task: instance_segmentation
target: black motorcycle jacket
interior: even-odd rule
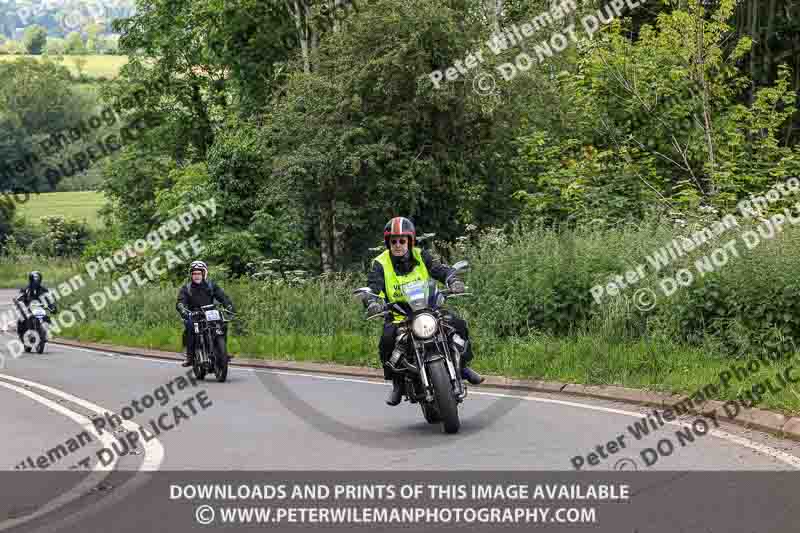
[[[230,299],[218,285],[210,280],[206,280],[198,284],[192,282],[188,282],[182,286],[179,292],[176,305],[176,309],[183,318],[188,312],[199,311],[202,306],[213,304],[216,299],[232,312],[235,312],[233,304]]]
[[[35,300],[39,301],[43,306],[48,307],[55,313],[56,307],[55,302],[45,295],[49,295],[49,291],[47,287],[43,285],[39,285],[35,287],[29,285],[20,289],[20,294],[15,300],[22,303],[27,307]]]

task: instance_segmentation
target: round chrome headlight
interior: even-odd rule
[[[415,336],[422,339],[427,339],[432,337],[436,331],[438,323],[437,319],[431,314],[424,313],[417,316],[414,320],[412,326],[412,330]]]

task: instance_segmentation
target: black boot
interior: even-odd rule
[[[473,370],[468,367],[462,367],[462,378],[467,380],[470,383],[474,385],[478,385],[485,381],[485,378]]]
[[[193,366],[194,360],[194,356],[191,354],[187,353],[185,356],[186,358],[184,362],[182,363],[182,367],[188,367]]]
[[[393,381],[393,388],[390,392],[386,400],[386,403],[391,406],[395,406],[399,404],[402,399],[403,387],[403,382],[401,377],[394,377],[392,381]]]

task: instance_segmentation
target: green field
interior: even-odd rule
[[[14,61],[19,58],[36,58],[41,59],[45,57],[60,63],[69,69],[73,75],[79,75],[78,63],[81,59],[86,61],[83,70],[85,74],[91,77],[105,77],[110,79],[114,78],[118,75],[120,70],[128,61],[127,56],[105,55],[70,56],[71,55],[59,56],[5,55],[0,55],[0,61]]]
[[[102,224],[97,215],[98,211],[105,204],[105,199],[102,193],[93,191],[78,191],[74,192],[62,192],[35,194],[31,196],[28,202],[19,204],[17,209],[19,214],[27,218],[30,222],[37,223],[41,217],[59,215],[80,220],[85,220],[90,227],[99,228]]]

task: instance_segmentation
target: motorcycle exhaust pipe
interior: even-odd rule
[[[452,338],[451,346],[454,351],[460,355],[464,354],[466,350],[466,342],[459,334],[455,333]]]
[[[456,394],[457,400],[462,401],[466,396],[466,390],[460,378],[458,379],[461,375],[461,359],[466,351],[467,341],[455,332],[452,338],[451,346],[454,353],[456,355],[455,360],[455,366],[454,373],[458,375],[453,378],[457,386]]]
[[[397,365],[401,358],[405,355],[406,351],[406,345],[407,335],[404,331],[396,337],[395,347],[389,360],[386,364],[393,370],[398,370]]]

